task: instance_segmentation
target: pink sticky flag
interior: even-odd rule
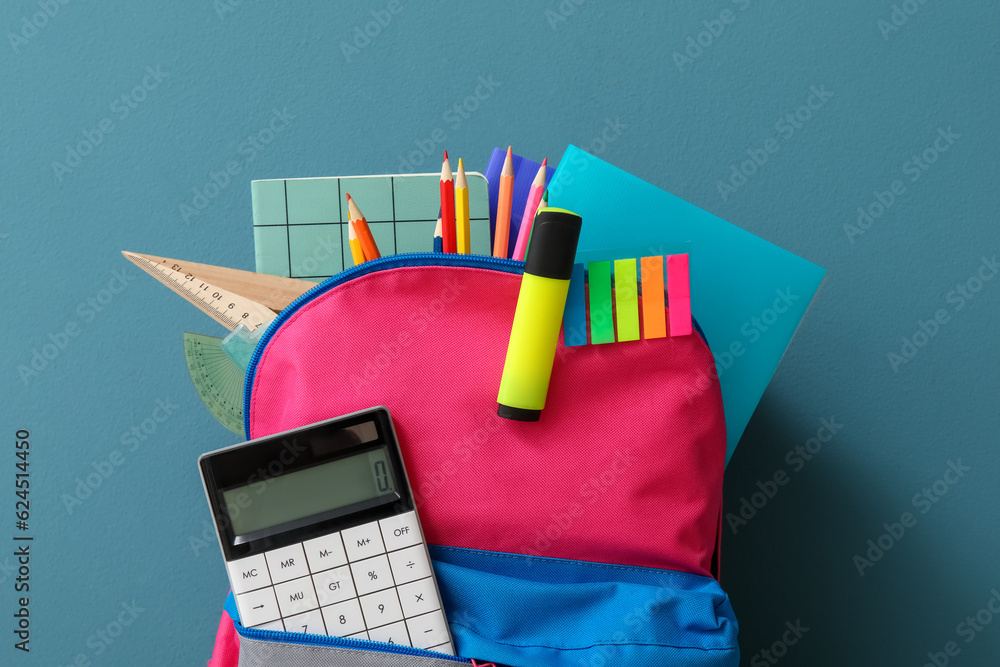
[[[689,269],[689,254],[680,254],[667,256],[667,291],[668,297],[669,331],[671,337],[675,336],[690,335],[692,331],[692,322],[690,298]]]

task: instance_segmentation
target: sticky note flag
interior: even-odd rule
[[[689,254],[680,254],[667,256],[667,289],[670,320],[670,336],[690,335],[692,331],[692,320],[690,298],[689,269]]]
[[[591,342],[595,344],[604,343],[611,343],[615,342],[614,327],[612,314],[611,271],[611,261],[601,261],[588,263],[588,274],[591,338]]]
[[[578,263],[573,266],[564,314],[563,322],[564,330],[564,347],[586,345],[587,339],[585,284],[585,272],[583,263]]]
[[[664,296],[663,263],[662,256],[641,257],[642,297],[643,335],[645,339],[666,337],[666,316]]]
[[[618,342],[639,340],[638,302],[637,297],[637,274],[636,261],[633,257],[629,259],[618,259],[614,261],[615,289],[615,310],[617,325],[617,338]]]

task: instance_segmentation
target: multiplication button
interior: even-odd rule
[[[388,555],[394,577],[397,585],[431,576],[431,568],[424,544],[415,546],[392,552]]]
[[[271,582],[263,553],[253,556],[230,562],[227,565],[233,590],[236,595],[270,585]]]
[[[357,594],[360,596],[394,586],[394,582],[387,557],[383,555],[350,564]]]
[[[379,523],[386,550],[391,551],[416,544],[422,543],[415,512],[410,512],[380,520]]]
[[[408,618],[436,610],[440,608],[438,595],[433,578],[429,577],[420,580],[399,586],[397,590],[404,616]]]
[[[377,521],[341,531],[347,555],[352,562],[380,554],[385,552],[379,527]]]

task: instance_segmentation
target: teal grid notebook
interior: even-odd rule
[[[381,255],[432,251],[433,234],[440,204],[440,174],[416,174],[260,180],[251,182],[256,271],[273,275],[319,281],[354,266],[348,242],[348,217],[345,193],[350,193],[366,218]],[[471,253],[490,255],[489,209],[487,179],[478,172],[468,172]]]
[[[716,360],[726,414],[728,462],[755,408],[825,274],[825,270],[571,145],[563,156],[548,186],[553,205],[571,210],[584,218],[576,259],[622,246],[646,249],[643,254],[664,254],[667,248],[683,242],[690,247],[690,288],[692,313],[704,331]],[[697,393],[698,387],[684,388]]]

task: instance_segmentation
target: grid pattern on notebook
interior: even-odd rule
[[[344,193],[350,193],[367,221],[382,256],[411,252],[432,252],[433,234],[440,204],[440,174],[426,174],[260,180],[251,182],[256,269],[260,273],[319,281],[354,266],[348,242],[348,214]],[[482,255],[490,255],[489,208],[487,180],[481,173],[468,172],[471,252]]]

